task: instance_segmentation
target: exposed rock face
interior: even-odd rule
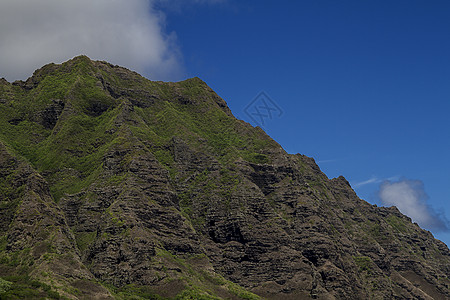
[[[1,277],[12,284],[2,295],[18,295],[18,288],[43,282],[36,295],[57,298],[56,293],[75,299],[92,298],[167,297],[213,299],[391,299],[449,299],[450,253],[447,246],[419,227],[395,208],[376,207],[358,198],[344,177],[329,180],[310,157],[288,154],[260,129],[234,118],[226,103],[198,78],[176,83],[151,82],[128,70],[102,62],[94,62],[85,57],[78,57],[61,65],[47,65],[25,82],[0,82],[0,175]],[[31,276],[20,280],[10,275]]]
[[[44,178],[24,161],[17,158],[8,151],[4,144],[0,142],[0,162],[2,189],[0,196],[1,204],[1,231],[3,236],[2,257],[3,266],[0,275],[4,276],[27,273],[48,283],[57,278],[58,282],[54,287],[59,288],[78,287],[79,294],[94,299],[113,299],[107,289],[95,283],[95,277],[85,267],[80,258],[80,253],[76,246],[75,240],[66,222],[63,212],[56,204],[50,194],[48,185]],[[83,284],[84,280],[89,284]],[[67,294],[70,298],[73,295]]]

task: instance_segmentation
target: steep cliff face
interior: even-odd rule
[[[444,244],[419,227],[395,208],[375,207],[358,198],[344,177],[329,180],[310,157],[288,154],[260,129],[234,118],[226,103],[198,78],[175,83],[152,82],[129,70],[82,56],[60,65],[46,65],[25,82],[0,82],[0,212],[1,216],[0,271],[0,296],[12,298],[26,292],[35,296],[101,299],[140,297],[145,298],[212,299],[391,299],[446,299],[450,297],[450,252]]]

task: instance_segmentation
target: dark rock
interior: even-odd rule
[[[54,99],[50,105],[46,107],[43,111],[38,112],[35,116],[35,119],[43,126],[48,129],[53,129],[53,128],[58,120],[58,119],[64,108],[65,104],[62,100],[58,99]]]

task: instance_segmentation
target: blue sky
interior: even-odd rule
[[[396,205],[422,226],[432,231],[435,236],[450,245],[450,235],[447,222],[450,218],[450,117],[450,1],[385,0],[373,1],[350,0],[336,1],[317,0],[311,1],[164,0],[62,0],[1,0],[0,9],[0,76],[9,80],[26,79],[36,69],[49,62],[59,63],[80,54],[121,65],[139,72],[150,79],[174,81],[196,76],[201,78],[225,99],[236,116],[257,126],[258,118],[251,118],[252,109],[261,106],[261,98],[255,99],[262,91],[271,98],[264,101],[271,107],[276,107],[271,118],[265,117],[263,129],[290,153],[301,153],[313,157],[329,178],[345,175],[361,198],[378,205]]]
[[[265,119],[264,130],[290,153],[300,153],[312,156],[329,178],[343,175],[348,179],[360,197],[376,205],[389,205],[389,201],[380,199],[380,188],[390,186],[404,211],[446,243],[450,245],[450,235],[444,227],[422,220],[417,214],[444,220],[450,219],[450,117],[450,2],[446,1],[320,1],[224,1],[217,4],[182,6],[175,10],[162,6],[167,18],[166,32],[176,32],[178,44],[183,55],[186,77],[198,76],[210,85],[229,105],[236,116],[256,125],[244,110],[260,91],[265,91],[282,110],[283,115]],[[396,191],[394,187],[402,185],[410,189]],[[403,193],[408,193],[413,198],[404,200]]]

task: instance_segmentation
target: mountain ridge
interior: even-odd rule
[[[235,118],[225,102],[198,77],[175,83],[150,81],[136,73],[121,67],[80,56],[60,65],[50,64],[38,70],[27,81],[0,82],[0,124],[1,210],[2,218],[0,294],[13,298],[24,291],[33,297],[41,296],[80,299],[174,298],[183,299],[350,299],[444,299],[450,296],[450,253],[447,246],[419,227],[395,208],[376,207],[358,198],[344,177],[328,179],[311,158],[287,153],[261,129]]]

